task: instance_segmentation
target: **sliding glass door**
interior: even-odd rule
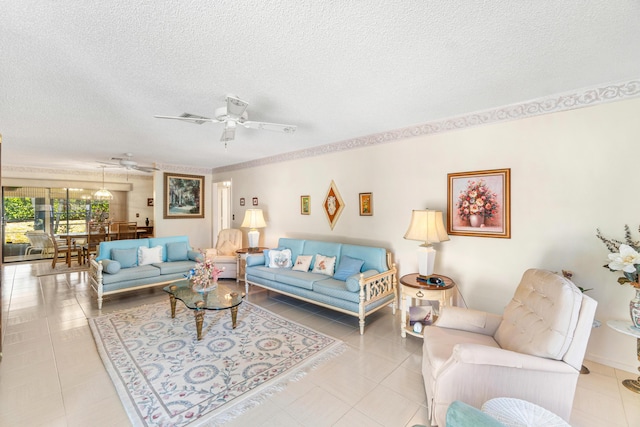
[[[3,187],[3,262],[9,262],[42,259],[52,257],[47,241],[49,234],[61,235],[72,233],[80,236],[87,231],[87,223],[92,220],[103,220],[108,217],[109,209],[109,201],[99,200],[92,200],[92,190],[64,188],[16,187]]]

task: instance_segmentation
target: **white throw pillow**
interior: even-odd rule
[[[163,248],[162,246],[158,246],[150,248],[141,246],[138,249],[138,265],[143,265],[155,263],[161,263],[163,262],[162,258]]]
[[[300,271],[304,271],[304,272],[308,271],[313,257],[312,255],[301,255],[296,258],[296,261],[292,269],[293,270]]]
[[[336,261],[336,257],[330,257],[317,254],[315,260],[314,266],[312,272],[327,275],[332,277],[334,273],[334,269]]]
[[[269,250],[269,268],[288,268],[292,267],[292,263],[291,259],[292,255],[290,249],[286,249],[282,250]]]

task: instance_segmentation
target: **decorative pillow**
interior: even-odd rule
[[[300,271],[304,271],[304,272],[308,271],[313,257],[312,255],[299,255],[296,259],[296,261],[292,269],[293,270]]]
[[[333,276],[336,259],[336,256],[330,257],[317,254],[315,258],[314,266],[312,272],[326,275]]]
[[[172,242],[166,244],[167,252],[167,261],[183,261],[188,260],[188,248],[186,242]]]
[[[119,262],[113,260],[105,259],[106,260],[102,260],[103,272],[110,274],[115,274],[119,272],[121,268],[121,266]]]
[[[227,240],[222,243],[218,249],[218,254],[221,255],[235,255],[236,246],[229,241]]]
[[[138,247],[138,265],[145,265],[155,263],[163,263],[162,254],[163,246],[156,246],[151,248],[142,246]]]
[[[361,273],[357,273],[346,279],[346,289],[352,292],[358,292],[360,289],[359,281],[360,277],[360,274],[363,274],[364,278],[367,278],[380,273],[376,270],[372,269]]]
[[[359,259],[353,258],[345,255],[341,257],[339,265],[334,275],[334,279],[339,280],[346,281],[348,277],[360,272],[361,269],[365,261]]]
[[[121,268],[129,268],[137,266],[137,248],[131,248],[129,249],[111,249],[111,259],[118,262],[121,266]]]
[[[269,264],[268,267],[271,268],[288,268],[292,267],[292,263],[291,259],[292,255],[290,249],[279,250],[270,250],[268,253]]]

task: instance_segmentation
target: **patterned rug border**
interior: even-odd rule
[[[332,339],[334,342],[317,354],[304,361],[289,372],[276,376],[261,386],[244,394],[240,400],[231,404],[227,407],[223,406],[188,424],[189,427],[216,427],[224,425],[249,410],[267,401],[269,397],[286,389],[289,383],[301,380],[310,372],[332,359],[340,355],[348,348],[347,344],[340,340],[277,314],[265,308],[245,300],[242,304],[250,306],[254,309],[261,310],[273,316],[281,318],[290,323]],[[146,423],[139,418],[135,404],[130,399],[125,385],[121,380],[117,370],[112,364],[95,323],[97,319],[158,306],[166,307],[166,302],[159,302],[118,310],[90,318],[88,322],[99,354],[105,368],[114,386],[122,404],[133,426],[147,427]]]

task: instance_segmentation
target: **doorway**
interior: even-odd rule
[[[217,237],[220,231],[227,228],[231,228],[232,220],[231,205],[232,199],[231,192],[232,186],[231,179],[227,181],[222,181],[214,183],[214,212],[213,237],[212,241],[216,244]]]

